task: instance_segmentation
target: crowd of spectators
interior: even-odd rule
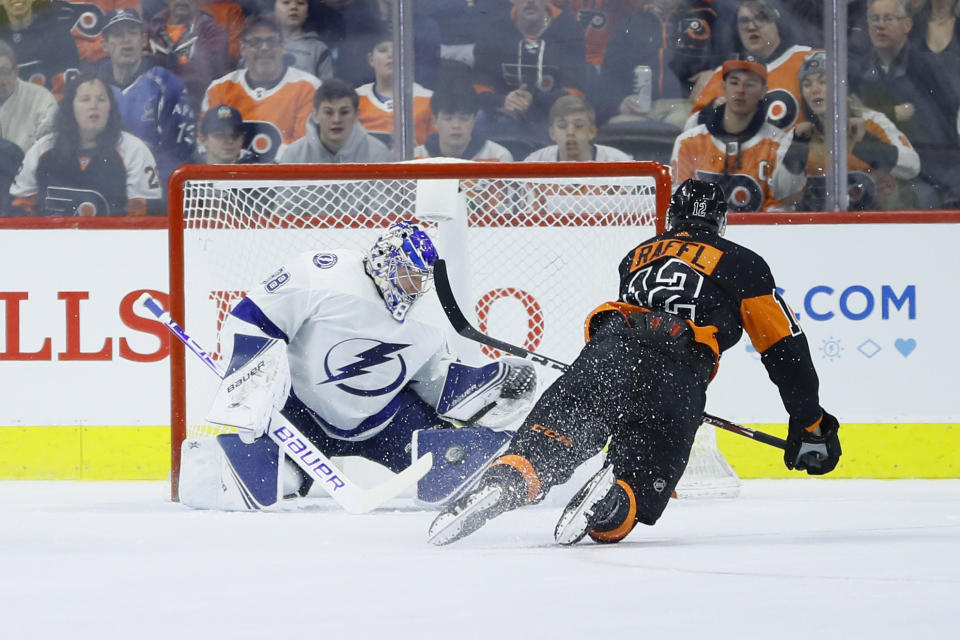
[[[0,216],[163,214],[166,183],[172,171],[183,164],[388,162],[400,158],[394,144],[392,0],[0,0]],[[695,177],[721,182],[733,210],[817,211],[825,207],[827,83],[822,0],[415,0],[414,6],[413,130],[416,158],[445,157],[479,161],[596,161],[657,160],[671,164],[675,181]],[[960,207],[960,0],[848,0],[848,178],[851,209],[927,209]]]

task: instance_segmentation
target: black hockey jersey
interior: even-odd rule
[[[807,424],[815,422],[821,414],[818,392],[819,384],[806,338],[793,312],[779,293],[769,266],[757,253],[708,231],[683,230],[667,232],[649,239],[628,253],[619,264],[620,284],[619,301],[600,306],[587,320],[587,334],[597,315],[614,310],[629,314],[631,307],[670,312],[687,319],[693,328],[696,340],[708,346],[717,356],[735,345],[746,330],[771,379],[778,388],[788,415]]]

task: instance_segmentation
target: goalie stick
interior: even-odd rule
[[[473,327],[463,313],[457,302],[448,278],[445,261],[439,258],[434,265],[434,279],[437,292],[443,310],[454,329],[458,334],[466,338],[516,356],[527,359],[543,366],[565,372],[570,365],[563,362],[497,339],[487,335]],[[705,423],[780,449],[786,449],[786,441],[775,436],[705,413],[702,419]]]
[[[271,420],[266,433],[306,474],[312,478],[347,512],[355,514],[365,513],[377,508],[417,482],[432,468],[432,453],[426,453],[401,472],[375,487],[364,489],[340,471],[326,455],[321,451],[288,420]],[[196,356],[221,379],[226,375],[205,350],[178,325],[156,299],[144,292],[137,301],[163,324]]]

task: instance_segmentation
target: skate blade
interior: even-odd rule
[[[469,535],[484,525],[493,516],[487,512],[499,502],[503,488],[496,486],[480,488],[475,494],[468,496],[465,506],[461,509],[442,512],[432,523],[428,532],[428,542],[438,546],[449,544]]]
[[[613,466],[610,465],[594,476],[585,488],[583,497],[575,504],[571,504],[565,509],[556,526],[554,536],[557,543],[565,545],[572,545],[581,540],[587,533],[589,529],[589,519],[592,514],[592,507],[609,492],[616,482]]]

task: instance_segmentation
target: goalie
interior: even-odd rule
[[[531,404],[538,384],[534,367],[518,358],[505,358],[480,367],[459,362],[448,341],[447,324],[431,287],[437,252],[429,236],[414,223],[403,221],[390,226],[367,253],[344,249],[303,253],[269,275],[232,309],[223,329],[223,344],[233,345],[229,365],[207,419],[213,423],[235,427],[239,434],[184,442],[180,490],[183,503],[200,508],[251,509],[249,496],[268,494],[256,488],[281,485],[283,496],[307,495],[310,480],[290,459],[281,459],[274,441],[264,435],[271,420],[289,420],[327,456],[360,456],[398,472],[429,451],[433,453],[433,468],[418,482],[417,499],[423,505],[442,505],[467,489],[513,434],[507,430]]]
[[[746,330],[789,414],[789,430],[784,456],[785,467],[821,476],[835,469],[841,455],[838,420],[820,407],[818,379],[806,339],[792,311],[778,293],[768,264],[756,253],[721,237],[726,225],[726,199],[719,185],[689,178],[673,194],[667,214],[667,232],[644,241],[624,257],[619,266],[619,300],[602,304],[586,318],[587,343],[567,371],[541,396],[505,452],[492,463],[474,490],[450,504],[432,523],[428,536],[433,544],[448,544],[470,534],[496,515],[538,501],[552,487],[569,480],[574,470],[610,442],[604,466],[573,496],[556,525],[555,538],[561,544],[574,544],[588,534],[596,542],[613,543],[624,539],[639,522],[650,526],[657,522],[685,468],[704,411],[707,387],[716,371],[721,353],[735,345]]]

